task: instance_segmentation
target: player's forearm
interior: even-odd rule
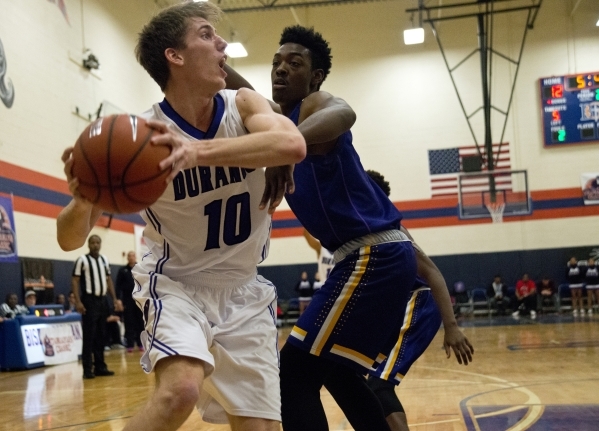
[[[75,298],[75,303],[76,303],[80,302],[79,287],[79,277],[72,277],[71,284],[71,291],[73,294]]]
[[[84,245],[86,238],[100,216],[102,211],[89,203],[74,199],[60,212],[57,218],[57,239],[60,246],[64,251],[69,251],[77,249]]]
[[[198,141],[196,145],[196,156],[197,164],[201,166],[236,166],[248,168],[255,168],[297,164],[305,157],[305,142],[301,135],[295,131],[291,132],[283,130],[251,133],[240,137]]]
[[[307,145],[319,144],[333,141],[352,127],[355,122],[356,118],[354,111],[346,105],[335,105],[320,110],[314,113],[304,120],[298,127],[305,139]]]
[[[439,309],[442,319],[444,327],[447,328],[451,326],[457,326],[449,293],[445,281],[440,273],[432,277],[434,281],[429,281],[432,295]]]
[[[426,280],[431,290],[432,295],[439,309],[442,319],[444,327],[447,328],[458,325],[453,314],[453,308],[446,283],[441,273],[434,263],[423,253],[417,250],[418,274]]]

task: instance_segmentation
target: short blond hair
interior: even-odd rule
[[[185,47],[184,39],[188,28],[188,20],[194,18],[203,18],[214,26],[220,19],[222,13],[219,7],[207,1],[201,2],[188,1],[180,4],[174,5],[165,9],[159,13],[146,24],[140,33],[135,51],[137,60],[157,83],[164,92],[170,75],[167,59],[163,53],[169,48],[181,49]]]

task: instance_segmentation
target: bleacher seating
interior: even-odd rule
[[[491,309],[489,299],[484,288],[474,288],[469,292],[471,307],[471,312],[473,315],[482,314],[491,315]]]
[[[572,310],[572,301],[570,289],[569,288],[569,284],[565,283],[558,286],[558,307],[560,312],[563,310]]]

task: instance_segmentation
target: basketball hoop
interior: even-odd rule
[[[503,215],[505,207],[505,204],[501,203],[490,203],[486,204],[486,206],[491,216],[493,224],[494,223],[502,223],[503,219]]]

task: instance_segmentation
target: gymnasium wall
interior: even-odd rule
[[[451,268],[501,253],[518,256],[562,250],[566,256],[571,250],[598,245],[599,207],[584,207],[580,190],[580,172],[599,172],[599,143],[544,149],[542,140],[538,79],[546,76],[599,71],[599,2],[582,0],[572,15],[574,0],[544,0],[533,31],[529,31],[504,141],[509,143],[513,169],[528,169],[534,212],[530,217],[506,218],[504,224],[491,224],[489,220],[461,221],[456,217],[457,198],[431,199],[427,151],[473,144],[442,58],[429,27],[423,45],[404,46],[401,32],[411,24],[404,10],[417,2],[391,1],[302,9],[275,11],[228,14],[217,29],[228,40],[242,41],[250,54],[246,59],[229,60],[264,96],[270,96],[270,63],[283,27],[297,23],[314,27],[330,41],[333,51],[333,69],[322,88],[346,99],[357,112],[354,141],[366,168],[379,170],[391,182],[391,198],[405,214],[405,224],[429,255],[450,259]],[[56,245],[55,217],[69,199],[60,159],[61,150],[72,144],[88,122],[73,113],[77,106],[83,117],[94,113],[103,100],[128,112],[140,113],[162,98],[160,91],[134,59],[133,50],[137,32],[157,8],[152,0],[129,2],[114,0],[65,0],[66,18],[55,2],[44,0],[1,0],[0,5],[0,35],[6,58],[5,82],[13,81],[16,97],[10,110],[0,103],[0,193],[13,194],[19,255],[70,263],[87,248],[65,253]],[[315,262],[314,254],[301,235],[301,227],[284,204],[274,217],[270,254],[261,271],[287,275]],[[133,225],[141,220],[136,216],[119,216],[110,220],[105,216],[93,231],[103,237],[103,251],[115,265],[125,263],[124,254],[134,247]],[[475,23],[472,19],[441,23],[439,29],[449,61],[453,66],[477,46]],[[524,19],[523,15],[501,15],[496,20],[495,48],[511,57],[517,56]],[[474,111],[481,103],[478,56],[471,57],[455,76],[468,113]],[[506,107],[513,68],[507,61],[495,61],[493,79],[494,105]],[[100,72],[89,73],[77,65],[85,46],[100,59]],[[493,114],[494,141],[499,141],[502,117]],[[16,274],[14,265],[0,266],[0,286],[5,280],[4,273]],[[482,118],[474,116],[478,140],[482,140]]]

